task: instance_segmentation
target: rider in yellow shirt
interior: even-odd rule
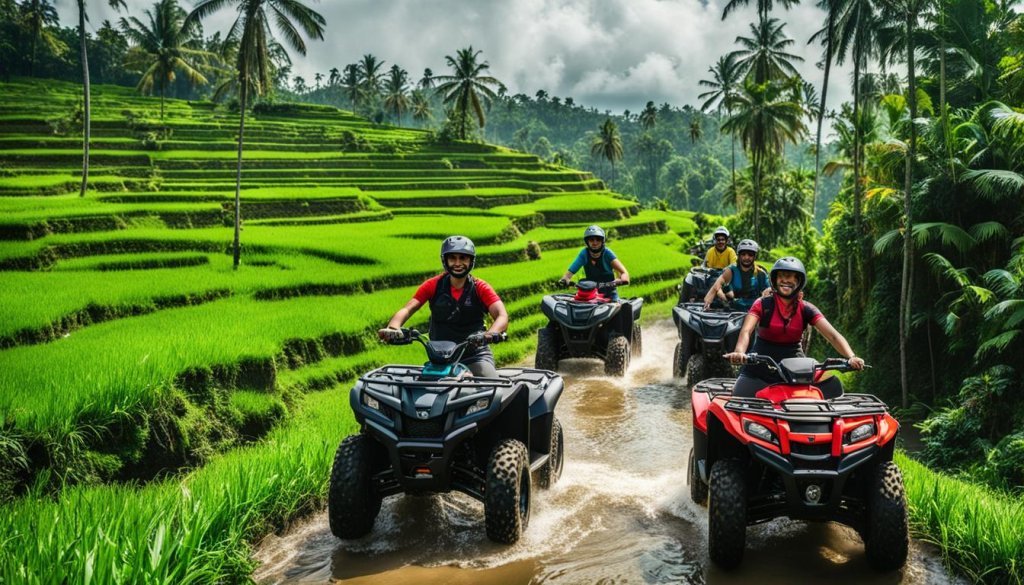
[[[737,256],[735,251],[732,247],[728,246],[729,232],[723,225],[715,230],[713,235],[714,247],[708,250],[704,262],[705,266],[709,268],[722,270],[737,262]]]

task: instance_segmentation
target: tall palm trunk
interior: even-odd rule
[[[240,85],[240,117],[238,139],[235,200],[233,254],[233,269],[237,271],[240,264],[240,224],[241,220],[240,203],[240,190],[243,152],[244,124],[248,93],[248,73],[244,71],[239,75]]]
[[[79,16],[79,26],[81,49],[81,57],[83,73],[84,110],[83,133],[83,157],[82,180],[80,190],[80,197],[84,197],[88,183],[89,161],[91,114],[90,89],[90,81],[88,65],[85,23],[85,11],[84,0],[78,0]]]
[[[814,187],[812,198],[811,221],[816,217],[816,205],[818,194],[820,174],[820,153],[823,118],[826,104],[832,57],[834,26],[836,11],[830,5],[827,27],[826,49],[821,97],[817,121],[815,151],[815,164]]]
[[[907,347],[910,329],[912,272],[913,268],[913,251],[911,195],[913,183],[913,168],[916,157],[916,128],[914,123],[917,113],[916,83],[913,34],[916,17],[916,5],[908,1],[906,13],[906,34],[908,73],[908,98],[910,113],[910,132],[908,153],[906,161],[904,205],[905,221],[903,267],[901,286],[899,332],[902,404],[905,409],[908,405],[909,381],[907,359]]]
[[[754,178],[754,223],[755,241],[761,241],[760,232],[760,217],[762,168],[761,167],[763,163],[762,156],[757,154],[753,154]]]

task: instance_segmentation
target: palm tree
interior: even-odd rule
[[[407,92],[408,88],[408,73],[397,65],[393,65],[385,82],[384,87],[385,94],[384,103],[384,108],[392,113],[395,117],[397,124],[401,124],[403,113],[409,109],[410,104]]]
[[[694,117],[691,121],[689,127],[689,136],[691,140],[691,144],[695,144],[696,141],[702,138],[703,132],[701,124],[698,118]]]
[[[201,40],[196,37],[193,30],[182,28],[186,13],[175,0],[158,0],[151,10],[144,11],[149,21],[148,25],[133,17],[121,19],[120,25],[125,35],[135,46],[130,54],[131,61],[146,67],[137,87],[140,92],[152,93],[154,86],[159,87],[160,99],[160,119],[164,118],[164,103],[167,84],[176,81],[176,71],[181,70],[192,84],[206,84],[207,80],[192,59],[205,59],[211,55],[200,48]]]
[[[798,72],[792,63],[794,61],[803,61],[802,57],[785,51],[786,48],[794,44],[793,40],[785,36],[782,28],[786,25],[777,19],[763,19],[756,25],[750,24],[751,37],[738,36],[735,41],[743,47],[733,53],[738,58],[740,67],[744,74],[751,75],[756,83],[762,83],[771,80],[797,76]]]
[[[497,96],[493,87],[504,88],[503,84],[494,77],[482,75],[489,67],[488,62],[478,62],[477,58],[482,51],[475,51],[471,46],[457,51],[455,58],[449,55],[445,57],[447,64],[452,68],[454,75],[439,76],[435,78],[439,83],[436,91],[443,95],[444,104],[453,104],[453,114],[456,118],[455,122],[457,138],[465,140],[469,132],[469,115],[474,115],[480,128],[484,127],[486,119],[484,111]]]
[[[343,87],[343,93],[349,101],[353,109],[357,109],[362,99],[362,90],[360,84],[359,69],[357,64],[350,64],[345,66],[343,75],[340,82]]]
[[[29,64],[29,76],[33,76],[37,52],[37,46],[40,40],[47,46],[54,55],[59,56],[68,48],[55,33],[55,28],[60,21],[55,7],[47,0],[26,0],[18,7],[20,24],[28,33],[30,37]]]
[[[841,8],[840,3],[844,0],[819,0],[818,5],[826,11],[827,15],[825,27],[813,35],[808,42],[814,42],[818,37],[823,37],[824,50],[823,69],[824,67],[821,95],[817,115],[817,120],[815,144],[815,172],[814,187],[812,198],[811,217],[814,218],[816,213],[816,205],[820,173],[821,136],[831,68],[834,57],[835,23]]]
[[[639,116],[639,121],[643,130],[650,130],[656,125],[657,119],[657,110],[653,101],[648,101]]]
[[[320,89],[320,86],[323,79],[323,75],[321,73],[317,72],[316,72],[314,76],[315,85],[315,89],[318,90]]]
[[[774,0],[756,0],[757,8],[759,17],[762,21],[767,18],[767,14],[772,10],[774,4]],[[723,11],[722,21],[732,12],[738,9],[739,7],[748,5],[751,0],[729,0]],[[787,11],[793,5],[799,4],[799,0],[775,0]]]
[[[755,240],[759,239],[760,205],[764,167],[772,159],[781,154],[787,142],[795,144],[805,130],[802,120],[803,114],[800,105],[788,99],[785,84],[771,81],[759,84],[748,78],[741,91],[730,100],[734,113],[723,126],[723,130],[738,135],[751,160],[754,180],[754,222]]]
[[[432,89],[435,85],[435,79],[432,70],[429,68],[425,68],[423,75],[418,84],[419,88],[425,90]]]
[[[601,126],[598,134],[594,138],[591,145],[591,155],[608,160],[611,165],[612,171],[612,178],[615,179],[615,163],[623,158],[623,149],[621,136],[616,125],[609,116]]]
[[[337,86],[340,80],[340,73],[337,67],[333,67],[329,70],[328,85],[329,87],[333,87]]]
[[[359,75],[360,101],[358,105],[362,105],[368,110],[375,110],[383,87],[382,69],[385,63],[384,61],[379,61],[373,54],[365,54],[357,66]]]
[[[272,39],[271,22],[273,22],[288,44],[302,55],[306,55],[306,45],[295,26],[295,22],[311,38],[322,40],[326,21],[322,16],[297,0],[200,0],[186,19],[183,27],[189,27],[225,7],[236,6],[238,15],[228,36],[240,36],[236,65],[239,88],[239,123],[236,180],[233,256],[233,266],[236,271],[240,263],[240,226],[241,222],[240,197],[245,115],[250,92],[261,96],[271,89],[271,56],[268,49]]]
[[[80,55],[83,72],[83,110],[84,114],[83,127],[83,162],[82,179],[80,191],[80,197],[84,197],[88,182],[89,160],[89,152],[91,136],[91,97],[87,50],[87,38],[85,28],[85,23],[88,19],[85,10],[85,0],[77,0],[79,19]],[[124,0],[108,0],[108,5],[116,10],[127,7]]]
[[[723,108],[731,116],[730,100],[743,76],[738,61],[738,57],[733,52],[719,58],[715,66],[708,68],[713,78],[712,80],[700,80],[699,85],[710,89],[697,97],[707,100],[701,105],[701,111],[707,112],[713,105],[720,115]],[[736,171],[736,145],[735,134],[731,134],[731,141],[732,157],[731,164],[733,197],[735,197],[737,184]]]
[[[418,89],[411,92],[411,110],[413,119],[424,125],[432,119],[432,115],[430,103],[426,95],[423,90]]]

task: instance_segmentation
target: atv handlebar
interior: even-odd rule
[[[612,290],[620,286],[628,285],[630,283],[617,279],[612,281],[600,283],[596,283],[596,287],[599,292],[603,292]],[[559,280],[555,283],[559,286],[563,286],[566,288],[579,288],[581,282]]]
[[[406,345],[411,343],[417,341],[425,345],[428,341],[424,335],[418,330],[409,328],[402,328],[394,331],[399,333],[393,337],[384,338],[382,341],[390,345]],[[508,340],[507,333],[489,333],[481,332],[472,335],[458,345],[460,346],[467,345],[474,347],[504,342]]]
[[[857,371],[849,365],[849,359],[833,357],[827,358],[822,362],[817,362],[814,369],[817,371],[826,371],[831,370],[843,372]],[[768,355],[763,355],[755,353],[747,353],[745,356],[747,364],[759,364],[768,366],[773,371],[779,371],[779,366],[778,362]],[[870,366],[865,363],[864,368],[869,368]]]

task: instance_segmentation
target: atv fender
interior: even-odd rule
[[[725,423],[716,415],[715,410],[710,410],[707,416],[707,456],[703,466],[702,477],[707,477],[709,471],[713,466],[715,462],[721,459],[737,459],[746,461],[749,457],[749,449],[738,439],[730,433]]]
[[[530,418],[529,389],[526,383],[517,384],[516,390],[505,395],[504,399],[509,403],[503,408],[500,416],[492,422],[478,431],[483,440],[482,444],[487,445],[488,455],[491,447],[506,439],[514,439],[520,441],[524,445],[530,445]]]

